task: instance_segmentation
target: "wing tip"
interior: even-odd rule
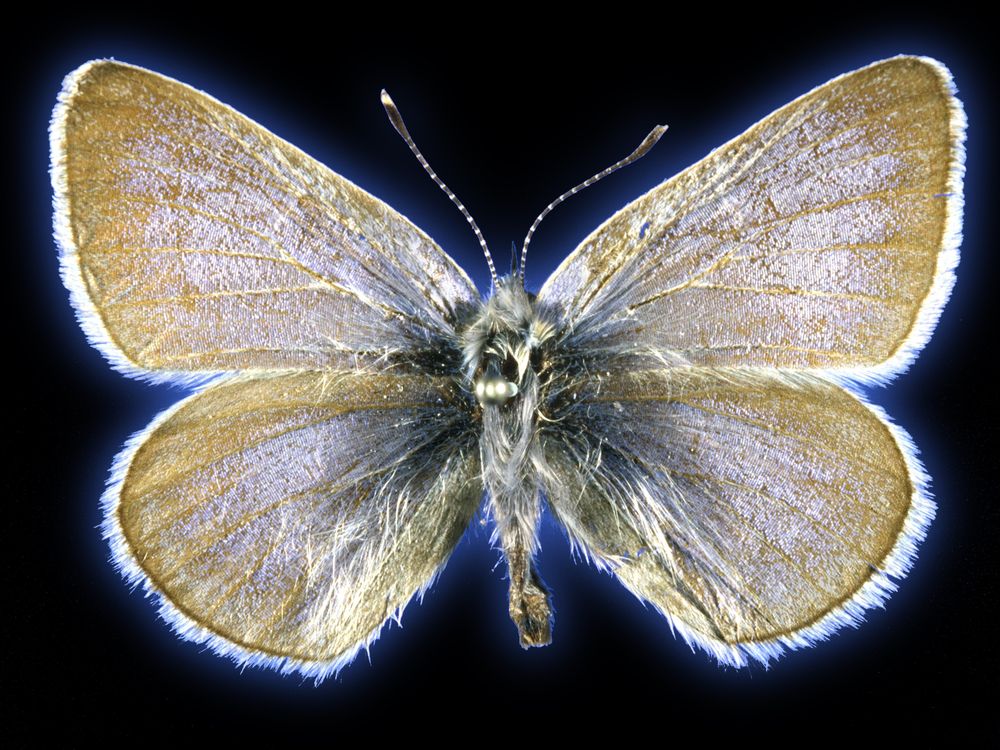
[[[59,253],[60,274],[64,285],[68,291],[75,316],[89,343],[101,353],[113,368],[131,377],[140,377],[143,373],[124,354],[114,341],[94,305],[86,288],[72,224],[67,162],[67,122],[74,100],[79,93],[82,80],[101,60],[91,60],[76,68],[64,78],[49,125],[50,176],[53,193],[53,234]]]
[[[130,359],[114,339],[93,302],[84,279],[78,245],[73,232],[72,215],[67,166],[67,126],[69,114],[85,78],[99,67],[109,64],[122,67],[133,67],[110,58],[101,58],[85,62],[69,73],[64,79],[49,122],[50,179],[53,192],[53,237],[58,250],[60,277],[68,292],[75,317],[91,346],[99,352],[114,370],[128,377],[156,384],[165,383],[187,388],[196,388],[211,382],[219,375],[215,372],[159,372],[146,369]]]
[[[942,63],[929,56],[914,57],[933,70],[941,84],[947,100],[949,119],[950,162],[945,192],[941,195],[945,200],[945,219],[933,282],[927,295],[922,302],[910,332],[890,359],[877,368],[876,375],[881,376],[885,382],[908,369],[928,342],[935,329],[956,282],[956,270],[959,263],[964,211],[964,182],[966,153],[965,142],[968,122],[962,103],[957,97],[957,88],[950,70]]]
[[[934,333],[957,280],[956,270],[960,260],[960,248],[963,238],[964,188],[967,118],[952,74],[946,65],[934,58],[921,55],[902,54],[871,63],[868,68],[902,62],[919,64],[932,72],[940,84],[947,102],[949,117],[948,124],[951,162],[949,166],[945,192],[936,197],[945,198],[945,218],[934,276],[927,294],[921,303],[910,330],[890,356],[879,364],[861,367],[825,370],[824,375],[854,391],[856,386],[884,386],[909,370]]]
[[[856,368],[830,369],[825,373],[838,383],[849,387],[857,385],[880,386],[888,384],[911,367],[934,333],[957,280],[956,271],[960,261],[960,249],[963,238],[964,188],[967,118],[950,70],[938,60],[927,56],[901,55],[873,65],[877,65],[898,60],[918,61],[933,72],[941,84],[946,97],[949,113],[950,162],[945,192],[937,196],[945,199],[945,218],[934,276],[927,294],[922,301],[909,332],[886,360],[876,365]]]

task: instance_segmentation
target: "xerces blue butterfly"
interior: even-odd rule
[[[124,577],[158,596],[162,614],[180,634],[237,660],[323,677],[349,662],[414,595],[430,586],[484,499],[510,574],[510,612],[524,646],[546,645],[552,636],[551,596],[534,564],[543,496],[577,551],[666,615],[672,628],[725,663],[740,665],[824,638],[885,599],[910,566],[935,510],[908,436],[858,393],[858,385],[886,382],[909,366],[929,337],[953,284],[960,235],[964,117],[947,69],[930,59],[902,56],[843,75],[799,98],[613,215],[586,238],[534,295],[524,289],[523,271],[498,279],[484,300],[467,276],[431,239],[390,207],[210,96],[142,68],[102,59],[68,75],[51,123],[55,226],[64,278],[84,332],[115,368],[134,378],[192,385],[196,390],[131,439],[114,463],[103,528]],[[392,122],[418,153],[391,101],[384,97]],[[636,153],[612,169],[644,153],[663,131],[656,128]]]

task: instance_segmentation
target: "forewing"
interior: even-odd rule
[[[348,663],[415,594],[430,585],[470,521],[482,495],[476,442],[466,413],[453,405],[448,383],[422,376],[305,372],[255,378],[243,376],[226,379],[172,407],[132,440],[116,463],[115,479],[106,496],[105,534],[111,540],[116,563],[128,578],[158,595],[162,614],[180,634],[239,660],[322,677]]]
[[[820,369],[851,379],[879,380],[903,370],[929,336],[953,284],[961,226],[964,117],[947,69],[927,58],[897,57],[841,76],[783,107],[701,161],[622,209],[593,232],[544,284],[538,299],[559,315],[567,332],[562,348],[590,355],[629,353],[698,365]]]
[[[864,609],[880,604],[895,588],[892,578],[903,577],[934,513],[934,504],[923,492],[924,477],[908,437],[879,412],[841,387],[817,378],[680,367],[594,381],[542,431],[550,505],[578,549],[602,566],[610,567],[626,587],[661,611],[684,637],[728,663],[742,665],[748,654],[763,661],[787,648],[807,645],[846,624],[857,624]]]
[[[452,339],[457,312],[479,299],[474,286],[458,266],[429,238],[396,211],[242,115],[204,93],[153,72],[112,61],[94,61],[67,76],[51,125],[51,150],[56,232],[61,247],[63,276],[88,337],[120,371],[153,379],[189,379],[224,371],[343,367],[403,350],[440,347]]]

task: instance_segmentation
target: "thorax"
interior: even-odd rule
[[[484,482],[494,500],[528,491],[524,484],[537,485],[533,477],[532,451],[536,449],[535,430],[544,389],[546,348],[554,334],[554,327],[539,311],[532,296],[526,292],[518,279],[508,278],[501,281],[478,315],[462,333],[462,342],[465,385],[475,396],[481,421],[480,445]]]

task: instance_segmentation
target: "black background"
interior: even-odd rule
[[[936,727],[989,732],[988,711],[997,687],[997,540],[995,390],[991,350],[996,346],[995,133],[993,57],[976,36],[975,22],[898,12],[825,8],[836,17],[739,17],[717,12],[696,21],[665,9],[650,13],[607,7],[533,27],[538,18],[472,8],[438,18],[380,11],[362,19],[335,5],[323,17],[285,16],[280,6],[215,20],[169,7],[152,16],[106,12],[67,19],[57,15],[9,27],[6,162],[8,260],[3,299],[8,340],[5,424],[11,465],[4,477],[4,647],[0,653],[7,731],[37,739],[68,731],[78,744],[91,735],[174,744],[205,730],[233,738],[280,735],[327,743],[400,740],[527,743],[543,737],[592,738],[610,728],[615,742],[633,743],[649,733],[662,744],[723,738],[851,741],[876,733],[929,735]],[[969,118],[965,237],[956,287],[935,335],[909,372],[869,395],[913,435],[931,476],[939,510],[915,567],[886,608],[816,648],[791,653],[767,669],[722,669],[672,636],[666,623],[611,579],[572,561],[565,540],[550,520],[543,525],[541,569],[556,596],[555,642],[548,648],[522,652],[506,613],[506,580],[484,529],[467,534],[435,588],[350,667],[318,687],[299,677],[245,669],[173,636],[138,592],[130,593],[108,562],[97,503],[108,468],[125,437],[183,395],[181,390],[130,381],[112,371],[83,338],[59,280],[51,227],[46,126],[63,75],[90,58],[111,56],[157,70],[220,98],[390,203],[436,239],[485,289],[486,267],[464,220],[421,170],[384,117],[377,93],[390,90],[423,152],[475,215],[502,266],[539,211],[560,192],[625,155],[660,121],[671,129],[648,157],[560,207],[535,235],[528,284],[536,288],[585,234],[611,213],[783,104],[833,76],[901,52],[931,55],[951,67]]]

